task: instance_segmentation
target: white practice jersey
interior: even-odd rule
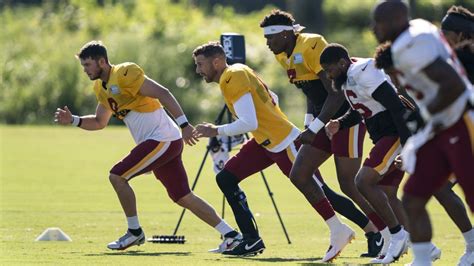
[[[156,140],[162,142],[172,141],[181,138],[181,131],[178,127],[167,114],[163,108],[159,108],[152,112],[144,112],[130,111],[123,120],[134,138],[134,141],[138,144],[148,139]]]
[[[393,42],[391,50],[395,68],[399,71],[398,78],[401,84],[406,87],[407,91],[415,100],[419,106],[423,107],[428,105],[438,95],[439,85],[431,80],[422,70],[428,66],[440,57],[453,67],[466,84],[468,90],[457,99],[448,107],[433,116],[433,121],[441,124],[445,127],[449,127],[459,120],[465,109],[470,93],[472,93],[472,86],[467,77],[464,69],[442,34],[434,25],[427,21],[420,19],[410,20],[410,26]]]
[[[387,109],[384,106],[373,98],[372,95],[377,88],[385,81],[391,82],[389,76],[387,75],[381,70],[375,67],[375,60],[371,58],[354,58],[347,72],[347,81],[342,85],[342,89],[346,98],[351,106],[352,109],[356,110],[366,119],[367,119]]]

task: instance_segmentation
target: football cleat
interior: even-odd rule
[[[406,231],[402,229],[401,234],[403,236],[399,239],[392,236],[387,252],[385,256],[381,261],[382,264],[386,264],[391,263],[396,261],[403,255],[407,253],[409,245],[409,235]]]
[[[338,230],[332,231],[331,230],[330,241],[330,245],[323,259],[321,260],[324,262],[330,262],[336,258],[339,255],[346,245],[350,243],[355,237],[355,233],[351,228],[344,224],[342,224],[340,228]]]
[[[460,259],[459,264],[458,262],[457,266],[470,266],[474,265],[474,251],[468,251],[466,250],[462,257]]]
[[[209,250],[208,251],[212,253],[222,253],[225,251],[231,250],[237,246],[242,240],[243,238],[241,234],[235,231],[233,231],[226,234],[223,241],[217,248]]]
[[[384,242],[384,240],[380,232],[374,233],[375,232],[370,232],[365,234],[366,238],[367,238],[368,252],[361,254],[360,257],[370,257],[374,258],[377,257],[382,249]]]
[[[222,252],[222,254],[226,255],[243,256],[254,256],[258,254],[258,253],[262,253],[265,248],[265,246],[262,239],[261,238],[253,239],[244,239],[246,238],[237,241],[239,242],[233,249]]]
[[[112,250],[124,250],[130,247],[136,245],[138,246],[145,243],[145,235],[143,231],[143,229],[139,236],[137,236],[133,235],[130,231],[127,231],[125,235],[121,237],[117,240],[108,244],[107,247]]]
[[[438,248],[433,244],[432,243],[432,247],[430,253],[431,261],[433,262],[439,259],[440,259],[441,255],[441,250]]]

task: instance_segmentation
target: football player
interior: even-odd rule
[[[342,192],[351,198],[362,210],[367,216],[358,215],[355,219],[351,219],[365,231],[368,242],[368,252],[360,256],[376,257],[382,248],[386,250],[390,235],[386,226],[362,196],[355,185],[354,179],[360,166],[362,154],[363,142],[366,130],[364,124],[357,124],[349,128],[345,128],[336,134],[332,140],[328,139],[323,129],[324,125],[332,118],[336,118],[342,115],[348,110],[349,106],[341,92],[334,90],[319,62],[320,55],[327,43],[322,35],[310,33],[301,33],[302,27],[296,23],[291,14],[278,10],[274,10],[261,21],[260,25],[263,29],[268,48],[275,54],[275,58],[286,71],[290,83],[306,95],[307,109],[304,122],[306,129],[301,135],[300,139],[303,145],[299,151],[290,175],[292,181],[303,193],[312,178],[312,173],[316,170],[333,154],[335,161],[337,176]],[[343,215],[354,216],[354,212],[359,213],[355,208],[341,208]],[[340,197],[330,201],[334,207],[344,203],[347,199]],[[381,236],[379,229],[385,238],[385,245],[382,246]],[[330,191],[324,191],[328,196]]]
[[[408,216],[411,240],[413,244],[414,260],[412,265],[431,265],[430,253],[432,232],[429,216],[426,209],[426,205],[431,196],[446,183],[451,173],[455,175],[465,194],[466,200],[471,210],[474,211],[474,179],[472,174],[474,170],[474,113],[470,99],[472,95],[472,86],[468,80],[464,69],[444,37],[434,25],[422,19],[409,20],[408,6],[402,1],[391,0],[378,3],[373,11],[374,32],[379,42],[392,41],[391,52],[395,69],[398,71],[397,78],[413,97],[420,109],[420,113],[426,125],[408,140],[402,152],[403,168],[411,174],[404,188],[403,203]]]
[[[385,190],[395,196],[404,173],[395,167],[394,162],[410,133],[404,122],[403,118],[406,110],[389,79],[384,72],[376,68],[373,58],[350,58],[347,50],[344,46],[337,44],[329,44],[323,51],[320,57],[320,63],[330,79],[334,81],[335,88],[342,91],[351,106],[351,110],[341,117],[331,121],[325,126],[329,138],[333,138],[335,134],[339,131],[359,123],[363,118],[374,146],[358,172],[356,178],[357,187],[389,228],[391,236],[387,252],[370,262],[375,263],[391,263],[408,251],[408,234],[401,225],[388,201]]]
[[[219,83],[220,89],[229,110],[237,118],[233,122],[218,126],[208,123],[196,125],[195,137],[213,137],[218,135],[231,136],[251,132],[254,137],[244,144],[238,153],[226,163],[223,170],[216,175],[217,182],[233,211],[237,223],[243,235],[243,239],[239,245],[223,253],[230,255],[247,255],[262,252],[265,246],[258,232],[257,226],[248,204],[246,195],[239,186],[240,182],[249,176],[262,170],[276,163],[279,168],[288,177],[300,144],[296,140],[300,132],[288,119],[275,102],[265,84],[247,65],[239,64],[227,65],[224,49],[218,42],[210,42],[196,48],[193,53],[197,73],[201,75],[208,83],[214,82]],[[354,237],[354,231],[340,221],[336,215],[330,203],[321,189],[322,181],[318,170],[308,186],[305,196],[316,211],[323,217],[330,229],[331,235],[329,248],[323,259],[325,262],[333,260]]]
[[[125,123],[137,145],[131,152],[110,169],[109,179],[119,199],[128,223],[128,231],[117,240],[108,244],[108,248],[114,250],[123,250],[135,245],[142,245],[145,241],[145,235],[138,220],[135,195],[129,181],[139,175],[152,171],[156,177],[166,188],[170,198],[179,205],[188,209],[205,222],[221,233],[224,237],[224,241],[219,247],[227,246],[242,236],[219,217],[213,207],[190,190],[186,173],[181,158],[183,147],[183,140],[189,145],[194,145],[197,140],[192,134],[194,128],[187,120],[179,104],[169,90],[145,75],[143,70],[135,63],[125,63],[114,65],[109,62],[106,48],[100,41],[91,41],[83,46],[77,55],[85,73],[94,83],[93,87],[98,103],[95,114],[82,116],[73,115],[66,105],[64,108],[58,108],[55,114],[55,120],[58,124],[75,126],[85,130],[99,130],[105,128],[113,115]],[[163,107],[167,109],[176,120],[179,128],[167,114]]]

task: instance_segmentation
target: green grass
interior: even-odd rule
[[[275,262],[279,264],[304,264],[317,263],[326,250],[328,243],[328,231],[324,223],[283,175],[273,165],[265,172],[293,244],[287,244],[269,197],[260,176],[252,176],[241,184],[249,199],[250,206],[256,216],[261,234],[265,241],[267,248],[262,255],[251,258],[230,258],[205,252],[218,244],[220,240],[216,232],[187,212],[178,234],[186,236],[187,242],[183,245],[147,244],[143,246],[130,248],[128,252],[113,252],[106,249],[106,244],[121,235],[126,229],[126,223],[117,199],[108,179],[108,170],[135,145],[125,127],[111,127],[99,132],[88,132],[74,128],[56,127],[0,126],[1,163],[0,168],[0,264],[65,264],[84,265],[107,264],[147,265],[154,264],[257,264]],[[172,234],[181,209],[172,203],[161,184],[150,174],[134,178],[132,185],[136,193],[141,223],[147,234]],[[435,234],[434,241],[443,251],[442,259],[434,265],[454,265],[464,250],[463,238],[442,208],[433,200],[429,206]],[[222,196],[215,183],[211,165],[207,164],[197,184],[196,192],[211,203],[220,212]],[[350,265],[363,264],[368,261],[357,256],[367,249],[363,232],[354,225],[347,221],[356,231],[357,239],[346,248],[336,263]],[[184,159],[191,184],[204,154],[205,140],[199,146],[185,148]],[[72,238],[73,242],[34,242],[35,238],[47,227],[59,227]],[[322,167],[322,172],[330,185],[338,191],[332,159]],[[227,206],[226,218],[231,225],[236,226]],[[400,259],[400,265],[411,260],[410,255]],[[367,141],[365,152],[370,148]]]

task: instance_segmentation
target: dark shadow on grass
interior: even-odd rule
[[[123,252],[106,252],[90,254],[85,254],[85,256],[188,256],[192,253],[190,252],[155,252],[135,251],[127,251]]]
[[[236,259],[242,259],[251,261],[266,262],[307,262],[311,263],[313,261],[317,261],[322,259],[321,257],[301,258],[291,258],[271,257],[263,258],[257,257],[227,257],[225,258]],[[320,265],[326,265],[324,263]],[[314,264],[317,265],[319,264]]]

